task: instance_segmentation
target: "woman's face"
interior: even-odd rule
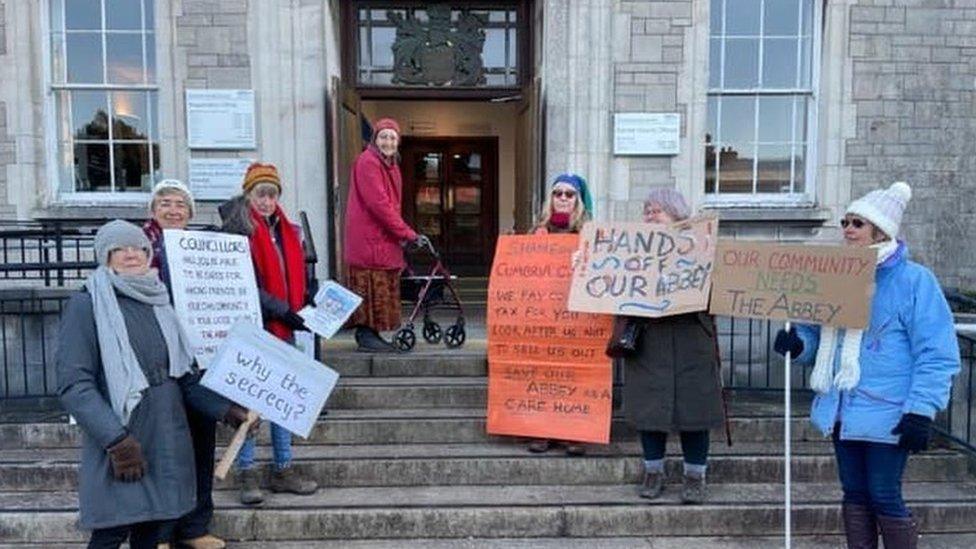
[[[571,214],[575,209],[578,198],[577,192],[573,186],[562,183],[557,183],[552,190],[552,209],[553,213]]]
[[[643,217],[645,223],[666,224],[671,224],[677,221],[668,212],[661,208],[660,204],[654,202],[644,204]]]
[[[148,252],[142,248],[131,246],[124,246],[113,250],[109,253],[108,262],[108,267],[118,274],[123,275],[141,275],[146,273],[149,268],[149,259]]]
[[[874,244],[880,240],[875,238],[876,228],[872,223],[861,217],[853,214],[846,214],[841,222],[845,244],[849,246],[865,247]]]
[[[399,142],[399,138],[396,132],[391,129],[383,129],[377,134],[375,142],[377,147],[384,156],[389,157],[393,157],[397,152]]]
[[[248,193],[247,198],[250,205],[260,214],[267,217],[275,213],[278,203],[279,194],[278,189],[275,185],[267,183],[260,183]]]
[[[174,192],[173,193],[163,194],[154,199],[152,211],[153,219],[164,229],[185,229],[190,218],[190,208],[188,203],[182,193]]]

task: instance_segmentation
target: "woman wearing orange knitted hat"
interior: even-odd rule
[[[364,299],[350,321],[356,328],[355,339],[361,352],[396,352],[395,347],[381,337],[380,332],[396,329],[400,323],[400,274],[405,266],[402,245],[411,242],[419,246],[430,244],[428,238],[419,234],[404,221],[401,214],[402,190],[402,178],[398,163],[399,157],[400,127],[394,119],[384,118],[375,121],[371,143],[357,158],[352,169],[345,219],[344,258],[347,270],[347,286]]]

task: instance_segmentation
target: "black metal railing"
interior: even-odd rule
[[[973,423],[975,410],[973,406],[974,402],[974,369],[976,369],[976,338],[970,335],[959,333],[957,337],[960,347],[961,369],[954,381],[953,388],[946,411],[936,419],[935,429],[939,434],[966,449],[970,453],[976,456],[976,434]]]
[[[12,290],[0,290],[0,340],[2,344],[0,392],[4,399],[17,399],[43,397],[56,394],[56,384],[54,368],[58,328],[64,304],[74,290],[62,289],[16,289]]]
[[[95,265],[93,246],[94,231],[97,225],[79,226],[72,222],[0,221],[0,281],[28,282],[41,283],[45,286],[63,286],[70,281],[83,279]]]

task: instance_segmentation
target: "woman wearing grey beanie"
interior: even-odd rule
[[[128,538],[131,548],[155,547],[173,521],[193,509],[196,503],[196,481],[192,446],[183,402],[214,418],[221,418],[236,427],[246,418],[246,410],[200,386],[186,335],[181,331],[166,288],[150,265],[151,245],[141,229],[120,219],[103,225],[96,234],[94,245],[99,265],[85,282],[85,287],[70,299],[61,321],[58,353],[56,359],[59,397],[66,411],[78,421],[83,438],[79,483],[80,526],[93,530],[89,547],[118,547]]]

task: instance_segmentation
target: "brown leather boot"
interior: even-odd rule
[[[879,515],[877,519],[885,549],[917,549],[919,536],[918,525],[914,517],[888,517]]]
[[[877,524],[873,512],[869,506],[846,503],[841,506],[848,549],[878,549],[878,539]]]

